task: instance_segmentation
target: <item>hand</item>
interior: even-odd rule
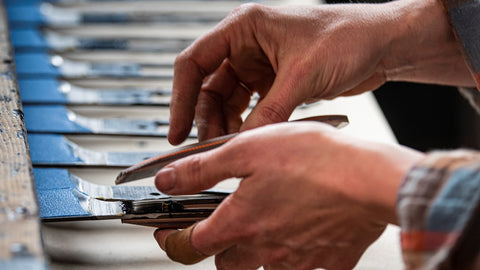
[[[473,84],[443,10],[438,0],[405,0],[382,4],[323,5],[312,7],[270,7],[253,4],[241,5],[210,32],[195,42],[176,58],[171,106],[171,124],[168,139],[173,144],[179,144],[187,137],[194,117],[200,140],[276,122],[286,121],[295,107],[302,103],[322,99],[331,99],[340,95],[353,95],[377,88],[387,80],[403,80],[432,82]],[[248,106],[252,92],[258,92],[260,100],[243,124],[240,116]]]
[[[158,189],[169,194],[180,194],[195,193],[211,187],[221,180],[232,177],[243,178],[238,190],[225,199],[209,218],[197,224],[191,235],[190,242],[196,250],[207,255],[216,255],[217,269],[255,269],[261,266],[267,266],[271,269],[309,269],[317,267],[332,269],[352,269],[364,251],[383,231],[387,222],[395,223],[395,205],[397,188],[404,174],[412,164],[422,157],[421,153],[398,146],[378,144],[353,139],[326,125],[306,122],[277,124],[244,132],[220,148],[177,161],[158,172],[155,182]],[[173,231],[157,231],[155,237],[163,248],[166,236]]]

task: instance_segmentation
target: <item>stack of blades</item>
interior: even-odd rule
[[[169,86],[170,80],[155,80],[149,84],[139,85],[139,80],[114,80],[101,79],[95,80],[89,79],[97,84],[80,85],[80,80],[69,80],[58,78],[31,78],[19,80],[19,86],[21,90],[21,99],[24,104],[33,105],[46,105],[50,104],[63,105],[94,105],[117,106],[127,106],[131,105],[144,106],[167,107],[169,106],[171,90]],[[122,82],[122,86],[118,86],[118,82]]]
[[[201,194],[178,196],[170,196],[159,192],[152,186],[106,186],[93,184],[71,173],[67,169],[51,168],[34,168],[34,175],[37,182],[37,190],[39,198],[40,214],[45,222],[93,219],[121,219],[126,223],[165,228],[183,228],[209,216],[217,206],[229,193],[216,190],[209,190]]]

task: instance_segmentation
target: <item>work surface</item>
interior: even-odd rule
[[[0,259],[0,268],[6,265],[12,268],[13,264],[3,264],[5,260],[10,260],[16,256],[32,256],[40,259],[29,269],[42,269],[44,255],[49,261],[47,268],[58,269],[214,269],[213,257],[193,266],[184,266],[171,262],[160,249],[153,238],[153,229],[134,225],[122,224],[119,220],[52,223],[40,224],[36,213],[35,196],[32,192],[31,175],[28,151],[25,144],[24,128],[20,115],[14,113],[21,111],[15,78],[10,71],[11,56],[6,45],[8,41],[4,34],[0,42],[3,62],[2,71],[3,76],[0,86],[2,93],[2,113],[0,119],[2,127],[8,127],[2,136],[2,182],[0,186],[0,201],[3,213],[0,213],[2,227],[0,236],[2,247]],[[292,119],[321,114],[347,114],[351,124],[340,131],[367,140],[395,143],[395,139],[372,95],[365,94],[360,96],[337,99],[333,101],[323,101],[295,111]],[[364,255],[356,269],[403,269],[399,248],[398,228],[390,225],[384,234]],[[119,169],[75,169],[75,175],[98,184],[112,185]],[[105,147],[97,140],[85,140],[80,142],[87,148]],[[129,149],[128,145],[111,141],[108,146],[120,149]],[[229,180],[220,184],[221,187],[232,188],[237,184],[237,180]],[[143,184],[152,185],[152,179],[146,179]],[[43,252],[40,244],[40,232],[43,239]],[[170,55],[165,61],[173,61]],[[3,24],[1,31],[6,32]],[[158,62],[164,60],[157,57]]]

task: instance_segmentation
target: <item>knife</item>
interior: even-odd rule
[[[116,184],[121,184],[141,179],[147,177],[154,176],[158,170],[171,163],[177,160],[190,155],[210,150],[222,145],[239,134],[237,133],[236,133],[214,138],[198,143],[192,144],[169,151],[159,156],[148,159],[130,167],[120,172],[115,181]],[[294,121],[316,121],[326,123],[338,128],[343,127],[348,124],[348,117],[344,115],[323,115],[300,119]]]

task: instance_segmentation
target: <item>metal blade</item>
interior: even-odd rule
[[[237,135],[237,133],[228,135],[207,140],[203,142],[189,145],[167,152],[162,155],[141,162],[120,172],[115,181],[115,184],[120,184],[137,180],[147,177],[155,175],[157,171],[174,161],[193,154],[207,151],[222,145]],[[343,115],[327,115],[325,116],[318,116],[295,120],[298,121],[316,121],[326,123],[338,128],[340,128],[348,124],[348,118]]]
[[[158,155],[161,152],[106,152],[96,151],[84,148],[69,140],[64,136],[56,134],[36,134],[30,133],[28,137],[30,148],[32,162],[34,165],[51,166],[85,166],[108,167],[127,167]]]
[[[162,53],[178,53],[190,45],[194,41],[194,37],[154,36],[145,37],[125,36],[123,32],[119,32],[117,36],[112,36],[108,37],[91,35],[76,35],[75,29],[62,31],[62,28],[46,27],[39,29],[31,27],[15,28],[10,31],[10,36],[12,44],[17,52],[43,52],[47,51],[66,52],[86,50],[94,52],[100,51],[105,52],[139,52]]]
[[[230,192],[211,191],[201,194],[177,196],[172,196],[160,193],[152,186],[145,187],[131,186],[116,187],[92,184],[70,173],[67,169],[49,168],[34,168],[34,173],[41,217],[43,221],[56,221],[98,219],[122,219],[123,222],[143,225],[161,227],[179,228],[204,218],[211,214],[217,206]]]
[[[59,77],[69,78],[102,77],[116,77],[169,78],[173,78],[173,63],[163,64],[143,64],[132,61],[118,62],[94,62],[66,59],[60,55],[51,55],[47,53],[16,53],[15,56],[18,78]]]
[[[58,25],[63,26],[67,25],[72,26],[82,24],[131,24],[135,23],[148,24],[166,24],[168,25],[182,23],[217,23],[231,11],[236,5],[232,3],[225,5],[226,2],[217,1],[215,8],[209,6],[205,9],[205,5],[197,1],[187,2],[179,8],[179,6],[167,1],[162,1],[138,3],[134,3],[129,1],[111,2],[100,2],[96,1],[88,4],[77,3],[65,4],[43,3],[34,3],[27,5],[8,5],[7,11],[10,16],[9,23],[13,26],[21,25],[38,26],[43,25],[54,26]]]
[[[238,134],[236,133],[201,142],[178,148],[174,150],[166,152],[161,155],[144,161],[131,167],[126,169],[119,174],[115,180],[115,184],[120,184],[136,180],[155,175],[156,172],[165,166],[172,162],[192,154],[206,151],[222,145]]]
[[[29,132],[40,133],[78,134],[122,135],[134,136],[132,135],[147,136],[166,137],[168,132],[169,124],[167,119],[148,120],[136,119],[112,118],[97,118],[85,117],[70,110],[63,106],[57,105],[38,105],[34,106],[25,104],[24,108],[25,121]],[[196,138],[196,130],[191,132],[190,137]]]
[[[228,194],[204,194],[177,196],[166,198],[152,200],[114,201],[106,201],[93,198],[75,189],[70,190],[62,189],[60,190],[42,190],[38,191],[40,214],[41,219],[45,222],[98,219],[121,219],[122,222],[148,226],[167,228],[181,228],[186,224],[190,225],[209,216]]]
[[[35,179],[36,187],[37,191],[67,189],[74,190],[74,189],[92,198],[105,201],[126,201],[153,200],[171,198],[171,195],[164,194],[157,190],[155,186],[111,186],[95,184],[79,177],[65,168],[42,168],[34,167],[33,171]],[[228,194],[234,191],[233,190],[217,189],[210,189],[204,192],[207,194]]]
[[[170,102],[171,88],[150,88],[146,87],[142,88],[93,88],[81,87],[62,80],[54,78],[43,78],[41,79],[25,79],[19,80],[19,84],[20,92],[23,104],[53,104],[76,105],[143,105],[168,106]]]

